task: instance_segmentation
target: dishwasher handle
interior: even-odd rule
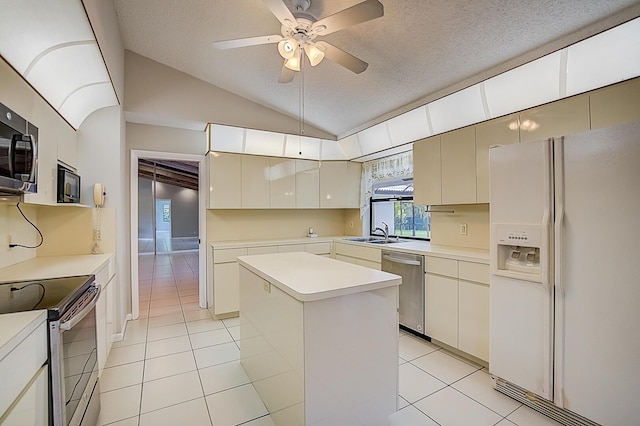
[[[415,266],[420,266],[421,262],[417,260],[412,260],[395,257],[391,255],[385,254],[382,256],[384,260],[387,260],[391,262]]]

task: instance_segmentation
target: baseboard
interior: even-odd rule
[[[124,339],[126,331],[126,327],[128,323],[128,321],[132,320],[132,314],[128,314],[125,316],[125,320],[123,326],[122,332],[113,334],[112,337],[112,342],[122,341]]]

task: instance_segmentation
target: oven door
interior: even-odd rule
[[[95,306],[100,294],[100,287],[91,286],[60,320],[51,322],[50,327],[51,353],[51,387],[50,398],[52,415],[50,424],[57,426],[93,425],[97,420],[98,409],[86,410],[89,405],[99,404],[99,394],[92,395],[97,384],[98,376],[96,319]],[[85,412],[96,417],[92,419],[83,419]]]

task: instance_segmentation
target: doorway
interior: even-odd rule
[[[206,308],[208,299],[206,281],[206,217],[205,192],[198,188],[207,188],[206,179],[205,155],[186,154],[132,150],[131,155],[130,183],[131,217],[131,287],[132,317],[136,320],[139,316],[139,254],[155,255],[159,253],[192,252],[197,253],[198,299],[199,307]]]
[[[150,254],[169,253],[181,251],[198,250],[199,230],[198,211],[199,207],[198,198],[198,188],[199,166],[197,162],[156,159],[138,159],[138,248],[139,254]]]

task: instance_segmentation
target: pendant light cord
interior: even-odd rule
[[[305,117],[304,116],[304,74],[303,70],[304,66],[304,50],[301,45],[300,71],[299,90],[299,118],[300,116],[299,124],[299,132],[300,136],[299,141],[299,155],[302,155],[301,146],[301,141],[305,131],[304,126]]]

